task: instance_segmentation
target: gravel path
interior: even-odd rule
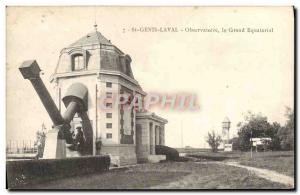
[[[293,188],[294,186],[294,178],[291,177],[283,174],[278,173],[278,172],[266,169],[257,168],[243,165],[241,165],[235,162],[228,162],[224,164],[226,164],[232,166],[234,166],[247,169],[247,170],[252,171],[258,176],[269,180],[275,182],[281,183]]]
[[[242,165],[241,165],[237,162],[217,162],[210,161],[204,163],[209,163],[220,164],[238,167],[246,169],[252,172],[259,177],[266,179],[270,181],[280,183],[292,188],[294,187],[294,178],[291,177],[283,174],[278,173],[278,172],[266,169],[258,168]],[[200,162],[203,163],[205,162]]]

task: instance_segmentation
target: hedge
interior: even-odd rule
[[[179,160],[179,154],[177,150],[173,148],[167,146],[161,145],[156,145],[155,148],[155,153],[158,155],[166,155],[166,160],[176,161]]]
[[[110,164],[110,158],[107,154],[102,156],[97,156],[79,157],[60,159],[47,159],[33,160],[11,161],[7,161],[6,164],[7,188],[11,189],[18,188],[26,188],[26,185],[41,182],[52,180],[60,178],[67,177],[84,174],[99,172],[108,171]]]
[[[187,156],[191,157],[204,160],[220,161],[226,160],[227,159],[231,159],[238,158],[238,157],[222,156],[214,156],[210,155],[196,154],[190,154]]]

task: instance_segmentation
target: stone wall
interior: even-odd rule
[[[137,159],[135,149],[135,145],[123,144],[117,144],[113,145],[103,145],[101,148],[100,154],[109,154],[111,157],[111,163],[120,166],[136,164],[137,163]]]

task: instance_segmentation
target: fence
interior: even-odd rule
[[[37,146],[34,141],[30,140],[10,140],[7,142],[6,149],[6,154],[31,154],[39,152]]]

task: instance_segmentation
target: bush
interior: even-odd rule
[[[221,136],[216,134],[214,130],[212,132],[208,132],[207,140],[206,140],[210,147],[211,147],[213,153],[214,151],[215,153],[218,152],[218,148],[222,141]]]
[[[7,161],[6,168],[7,182],[8,188],[19,188],[28,184],[32,184],[38,182],[51,180],[66,177],[90,173],[101,172],[108,170],[110,165],[110,157],[106,155],[104,156],[96,156],[80,157],[60,159],[46,159],[34,160],[12,161]]]
[[[177,150],[173,148],[166,146],[160,145],[156,145],[155,148],[155,153],[158,155],[166,155],[166,160],[170,160],[175,161],[179,159],[179,154]]]

